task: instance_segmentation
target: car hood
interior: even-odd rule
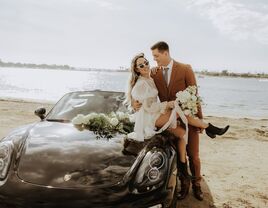
[[[104,138],[96,139],[96,135],[91,131],[84,129],[82,130],[77,128],[70,123],[50,122],[44,121],[38,123],[30,130],[24,146],[23,151],[19,160],[18,173],[18,177],[24,181],[35,184],[55,187],[68,188],[96,186],[103,186],[112,185],[118,183],[123,177],[135,160],[134,156],[122,154],[123,144],[123,135],[108,140]]]

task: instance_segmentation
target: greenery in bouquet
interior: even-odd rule
[[[95,134],[97,135],[97,139],[101,138],[105,138],[109,139],[115,136],[117,133],[126,135],[134,130],[134,120],[133,115],[127,114],[129,113],[119,112],[112,112],[108,114],[100,113],[91,113],[87,115],[79,114],[75,117],[72,119],[72,123],[77,126],[82,126],[82,127],[91,131]]]

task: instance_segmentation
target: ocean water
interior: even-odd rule
[[[5,99],[10,98],[32,100],[43,100],[52,102],[56,102],[66,93],[73,91],[101,89],[102,90],[121,91],[125,91],[127,87],[127,83],[129,76],[129,72],[100,72],[57,70],[35,69],[13,68],[0,68],[0,99]],[[215,77],[202,77],[196,76],[199,87],[199,93],[204,102],[203,109],[205,115],[234,117],[245,118],[268,118],[268,80],[262,80],[250,78],[237,78]]]

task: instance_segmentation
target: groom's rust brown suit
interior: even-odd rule
[[[153,45],[151,48],[154,59],[157,63],[157,67],[150,68],[152,71],[151,76],[154,81],[158,91],[158,95],[161,102],[168,101],[174,101],[176,98],[176,93],[184,90],[189,86],[196,85],[196,81],[194,73],[190,65],[180,63],[171,58],[168,43],[161,41]],[[201,175],[200,171],[201,167],[199,156],[199,134],[200,132],[198,128],[189,125],[189,131],[187,149],[187,154],[189,157],[190,168],[192,175],[192,183],[193,193],[195,197],[199,200],[203,200],[203,195],[200,184],[201,180]],[[178,159],[178,167],[180,171],[179,177],[181,182],[181,189],[177,196],[179,200],[184,199],[188,194],[190,185],[190,181],[187,169],[187,161],[183,162],[180,157]],[[136,111],[140,108],[142,104],[132,99],[131,104],[135,111]],[[199,105],[197,116],[201,119],[203,119],[202,111]]]
[[[184,90],[189,86],[196,85],[196,79],[193,71],[190,65],[185,64],[177,62],[174,60],[169,84],[167,85],[164,79],[162,68],[157,70],[156,74],[151,73],[151,77],[153,78],[159,93],[158,95],[161,102],[167,101],[171,101],[176,99],[176,93],[180,91]],[[200,171],[201,167],[199,155],[199,130],[195,127],[189,125],[189,133],[187,149],[187,153],[189,158],[190,168],[193,177],[192,181],[193,185],[200,187],[201,175]],[[202,111],[200,105],[199,107],[197,116],[201,119],[203,119]]]

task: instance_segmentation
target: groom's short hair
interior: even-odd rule
[[[169,51],[169,47],[167,43],[163,41],[161,41],[156,43],[151,47],[151,51],[152,50],[158,49],[160,52]]]

